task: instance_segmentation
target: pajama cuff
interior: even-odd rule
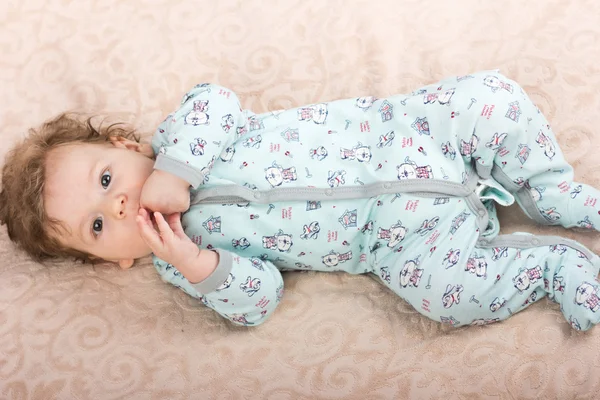
[[[192,285],[193,288],[202,294],[207,294],[213,292],[223,284],[227,280],[232,269],[233,258],[231,253],[227,251],[219,249],[212,250],[219,254],[219,262],[215,270],[206,278],[200,282]]]
[[[197,188],[204,180],[204,174],[193,167],[177,159],[173,158],[159,152],[154,165],[154,169],[165,171],[181,178],[188,182],[193,188]]]

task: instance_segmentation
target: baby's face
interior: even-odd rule
[[[154,160],[134,150],[116,147],[109,144],[71,144],[53,150],[48,156],[46,163],[46,183],[44,193],[44,206],[49,217],[61,221],[69,230],[60,236],[61,242],[65,245],[108,261],[134,260],[148,255],[152,252],[140,235],[135,219],[138,214],[141,189],[153,170]]]

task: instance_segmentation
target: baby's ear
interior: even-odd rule
[[[135,151],[144,155],[150,158],[154,158],[154,153],[151,145],[143,143],[139,143],[135,141],[123,137],[115,136],[111,136],[110,139],[111,143],[116,147]]]

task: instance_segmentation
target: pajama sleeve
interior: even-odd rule
[[[200,84],[191,89],[182,99],[180,108],[168,116],[159,126],[152,139],[152,148],[157,156],[154,168],[171,173],[189,182],[193,189],[197,189],[201,184],[205,182],[215,161],[227,147],[231,146],[239,136],[243,134],[248,118],[242,110],[237,96],[230,90],[214,84]]]
[[[283,280],[280,272],[272,263],[264,261],[256,257],[248,258],[241,257],[226,250],[216,249],[219,254],[219,264],[213,273],[204,280],[195,284],[190,283],[175,267],[154,256],[154,265],[164,281],[168,282],[181,289],[189,295],[199,300],[208,307],[227,319],[238,325],[254,326],[263,323],[276,308],[283,294]]]

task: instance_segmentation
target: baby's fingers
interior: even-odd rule
[[[150,220],[148,213],[145,209],[141,208],[138,210],[138,214],[136,217],[136,224],[137,222],[139,228],[141,229],[142,225],[147,225],[152,226],[152,222]]]
[[[175,234],[177,236],[181,238],[185,236],[185,234],[182,227],[181,220],[181,213],[177,212],[171,214],[167,216],[167,221],[170,227]]]
[[[150,218],[149,214],[145,208],[140,208],[138,212],[138,216],[140,216],[143,220],[144,222],[148,223],[150,222]]]
[[[164,246],[161,238],[152,225],[152,224],[148,217],[147,212],[145,215],[145,219],[143,215],[137,215],[136,220],[142,238],[150,248],[154,254],[158,254],[162,252]]]
[[[156,221],[160,234],[164,241],[172,241],[175,235],[174,235],[173,231],[167,222],[164,218],[162,214],[158,212],[154,212],[155,221]]]

